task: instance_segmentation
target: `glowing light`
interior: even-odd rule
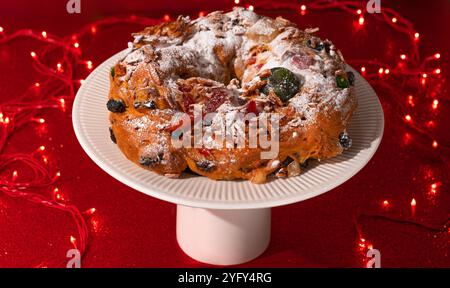
[[[414,35],[415,40],[418,40],[420,36],[420,35],[417,31]]]
[[[95,213],[96,212],[96,208],[91,208],[87,210],[84,212],[84,214],[89,215],[91,215]]]
[[[239,4],[240,2],[240,0],[234,0],[235,5],[236,4]]]
[[[364,17],[361,16],[361,18],[360,16],[358,21],[360,26],[364,25],[364,21],[365,21]]]
[[[58,171],[55,175],[55,177],[60,177],[61,175],[62,174]]]
[[[422,78],[427,78],[428,77],[427,73],[423,73],[422,76]]]
[[[45,123],[45,119],[44,118],[40,118],[39,120],[38,118],[38,122],[42,124]]]
[[[389,205],[389,204],[388,200],[384,200],[383,202],[383,206],[386,207],[390,206]]]
[[[47,38],[47,32],[46,31],[42,31],[42,33],[41,33],[43,38]]]
[[[79,48],[79,46],[80,46],[78,42],[76,42],[73,44],[75,48]]]
[[[411,122],[412,118],[409,114],[405,116],[405,120],[409,122],[410,120]]]
[[[393,23],[396,23],[397,22],[397,18],[393,17],[392,20]]]
[[[87,61],[86,64],[88,69],[92,69],[93,68],[93,64],[92,61]]]
[[[6,125],[10,123],[10,121],[9,117],[5,117],[4,121],[3,121],[5,125],[6,123]]]
[[[360,9],[359,10],[358,8],[357,13],[359,16],[362,12],[362,10]]]
[[[378,72],[379,74],[383,74],[384,70],[383,68],[379,68]]]
[[[436,189],[437,188],[437,184],[436,183],[432,183],[434,184],[431,184],[431,189]]]
[[[37,55],[36,54],[34,51],[31,51],[30,54],[32,58],[36,58]]]
[[[433,99],[432,107],[433,109],[437,109],[438,107],[439,102],[436,98],[434,101]]]
[[[36,87],[40,87],[40,83],[38,82],[37,82],[33,85]]]
[[[65,99],[64,98],[60,98],[59,101],[63,107],[65,104]]]
[[[434,53],[434,58],[437,59],[439,59],[441,57],[440,53],[436,53],[435,55]]]
[[[408,104],[412,106],[414,106],[414,100],[412,95],[409,95],[408,98]]]
[[[76,238],[74,236],[70,236],[70,241],[75,247],[76,245]]]
[[[254,11],[254,6],[253,5],[249,5],[248,8],[249,11]]]
[[[198,15],[200,17],[204,17],[205,16],[205,12],[204,11],[200,11]]]
[[[97,32],[97,28],[95,26],[91,26],[91,33],[94,34]]]
[[[413,197],[410,204],[412,206],[410,207],[415,207],[416,205],[417,204],[415,199]]]
[[[18,177],[18,173],[15,169],[15,171],[13,171],[12,176],[12,181],[16,181],[16,180]]]
[[[163,17],[163,20],[166,21],[170,21],[170,16],[167,14],[166,13]]]
[[[42,159],[45,164],[48,164],[48,159],[45,155],[41,157],[43,158]]]
[[[3,33],[4,32],[4,28],[0,26],[0,33]]]
[[[86,80],[82,79],[80,80],[79,81],[80,85],[82,85],[86,82],[84,81]]]
[[[301,5],[301,8],[300,6],[301,11],[305,11],[306,9],[306,5]]]
[[[391,73],[390,72],[390,70],[389,69],[385,69],[384,73],[387,74]]]
[[[405,54],[401,54],[400,57],[403,61],[404,60],[406,59],[406,55]]]
[[[44,151],[45,150],[45,146],[44,145],[40,145],[42,146],[39,146],[39,151]]]
[[[438,143],[435,139],[432,144],[433,149],[434,148],[437,148],[438,147]]]
[[[439,68],[438,68],[434,70],[435,75],[436,74],[440,74],[441,73],[441,69]]]
[[[363,66],[362,68],[361,66],[361,71],[362,73],[366,72],[366,68]]]

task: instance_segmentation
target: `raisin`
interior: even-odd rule
[[[110,138],[113,143],[117,144],[117,141],[113,131],[111,127],[109,127]]]
[[[133,105],[135,109],[144,108],[150,109],[152,110],[157,108],[156,105],[156,103],[152,100],[148,100],[150,101],[141,102],[137,101],[133,103]]]
[[[351,86],[354,86],[355,81],[355,77],[353,72],[349,71],[348,73],[347,71],[347,77],[348,81]]]
[[[350,148],[352,145],[352,140],[346,132],[341,132],[339,136],[339,142],[342,148],[346,149],[345,150]]]
[[[195,163],[197,167],[205,172],[209,172],[213,170],[216,166],[210,161],[206,160],[202,160]]]
[[[116,113],[120,113],[124,112],[126,108],[124,102],[121,100],[110,99],[107,103],[107,109],[112,112]]]
[[[139,160],[139,163],[143,166],[150,167],[156,164],[161,162],[163,159],[164,154],[160,152],[160,153],[157,154],[156,157],[148,156],[141,156]]]

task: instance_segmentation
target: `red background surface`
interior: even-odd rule
[[[379,150],[370,163],[357,175],[343,185],[321,196],[299,203],[273,209],[273,229],[271,246],[260,258],[241,266],[250,267],[360,267],[364,265],[364,259],[358,248],[359,239],[354,221],[356,211],[380,213],[382,200],[388,199],[391,205],[388,215],[401,219],[410,217],[410,202],[413,196],[418,202],[414,221],[438,227],[448,219],[450,212],[449,184],[446,164],[436,160],[431,153],[448,153],[448,151],[430,151],[413,143],[407,146],[401,144],[399,133],[405,129],[404,124],[392,111],[385,99],[395,96],[375,85],[386,114],[385,135]],[[69,111],[49,110],[41,115],[47,121],[43,129],[30,125],[16,132],[7,145],[7,152],[30,152],[40,145],[46,145],[50,163],[63,173],[57,185],[70,201],[83,210],[95,207],[98,211],[87,220],[90,230],[88,248],[82,263],[83,267],[198,267],[207,266],[191,259],[180,250],[175,239],[175,205],[152,198],[130,188],[113,179],[94,164],[83,151],[75,138]],[[92,1],[82,0],[82,14],[72,16],[65,11],[65,0],[26,1],[22,0],[9,1],[1,0],[0,5],[0,25],[7,31],[29,28],[62,36],[69,35],[95,20],[110,16],[135,15],[158,18],[167,13],[171,15],[186,14],[195,15],[201,10],[210,11],[230,8],[233,1]],[[70,235],[76,235],[75,225],[68,214],[14,198],[9,198],[0,193],[0,267],[19,267],[54,266],[64,260],[66,251],[73,247],[68,240]],[[449,233],[437,233],[420,226],[363,216],[358,222],[365,236],[382,253],[382,267],[449,267]],[[319,35],[332,40],[348,59],[379,59],[385,61],[397,57],[408,42],[387,25],[373,22],[367,17],[365,31],[355,33],[351,27],[355,17],[340,11],[308,12],[303,18],[277,12],[268,16],[281,15],[298,23],[300,27],[320,27]],[[392,7],[414,23],[421,36],[421,54],[429,55],[439,51],[442,56],[442,74],[447,77],[449,53],[450,1],[402,1],[382,1],[382,5]],[[34,82],[42,81],[32,68],[28,51],[38,49],[39,43],[29,40],[18,40],[6,46],[0,46],[0,101],[6,101],[18,95]],[[81,42],[84,58],[92,60],[95,66],[124,48],[132,32],[141,29],[136,25],[115,25],[99,31],[95,36]],[[441,135],[441,143],[450,143],[449,126],[450,117],[448,102],[442,101],[435,133]],[[425,195],[428,185],[424,176],[431,168],[442,183],[438,194],[431,200]]]

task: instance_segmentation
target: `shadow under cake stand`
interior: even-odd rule
[[[349,179],[365,166],[374,154],[380,144],[384,127],[384,118],[382,108],[375,92],[365,79],[352,68],[347,67],[355,73],[355,89],[358,105],[348,131],[353,141],[352,147],[341,155],[319,163],[314,161],[306,171],[299,176],[285,179],[277,179],[261,185],[256,185],[246,181],[214,181],[204,177],[195,176],[170,179],[141,168],[125,158],[117,146],[110,141],[109,130],[108,112],[105,106],[109,89],[109,77],[110,69],[124,54],[123,50],[105,61],[90,74],[76,95],[72,111],[74,129],[81,146],[94,162],[113,177],[127,185],[147,195],[177,204],[176,234],[179,245],[186,254],[201,262],[219,265],[230,265],[243,263],[252,260],[264,252],[270,242],[271,220],[271,207],[279,206],[302,201],[329,191]]]

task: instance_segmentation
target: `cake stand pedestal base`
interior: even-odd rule
[[[181,205],[177,205],[177,213],[176,230],[177,240],[182,250],[193,259],[205,263],[217,265],[234,265],[250,261],[263,253],[266,249],[270,241],[271,221],[271,208],[257,209],[250,209],[226,210],[195,208]]]

